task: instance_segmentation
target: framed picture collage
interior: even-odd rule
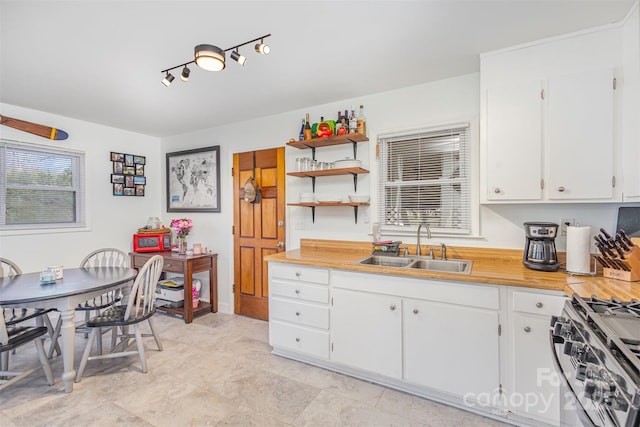
[[[144,196],[146,183],[145,170],[146,158],[143,156],[115,152],[111,152],[111,161],[113,165],[111,180],[114,196]]]

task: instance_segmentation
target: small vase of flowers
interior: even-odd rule
[[[179,219],[175,219],[171,220],[170,227],[174,232],[178,239],[179,247],[179,254],[185,254],[187,249],[186,238],[190,232],[193,226],[192,220],[187,218],[183,218]]]

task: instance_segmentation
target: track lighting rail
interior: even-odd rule
[[[225,53],[232,50],[231,58],[238,62],[239,64],[244,65],[247,59],[239,53],[239,48],[255,42],[259,42],[255,47],[255,51],[262,54],[268,54],[270,51],[270,47],[264,43],[264,39],[271,37],[270,33],[223,50],[214,45],[202,44],[195,47],[195,59],[160,71],[165,74],[162,82],[165,86],[169,86],[175,77],[169,71],[184,67],[182,74],[182,80],[187,81],[190,73],[190,71],[187,66],[194,63],[202,68],[211,71],[219,71],[225,68]]]

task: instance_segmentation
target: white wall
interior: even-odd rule
[[[0,138],[66,148],[85,152],[87,217],[88,226],[83,230],[51,231],[0,231],[0,255],[16,262],[24,272],[40,271],[50,265],[77,267],[87,253],[101,247],[114,247],[129,252],[132,248],[132,234],[140,227],[145,226],[148,216],[161,216],[161,196],[165,184],[160,179],[160,168],[164,167],[160,154],[160,142],[157,138],[5,104],[0,104],[1,114],[62,129],[70,135],[65,141],[52,141],[0,125]],[[126,197],[112,196],[110,151],[146,156],[147,163],[145,169],[147,180],[146,195],[142,197]]]
[[[297,138],[301,119],[308,111],[312,121],[318,121],[320,117],[333,118],[339,110],[364,104],[370,142],[358,144],[358,157],[372,173],[359,177],[358,193],[375,193],[376,172],[374,147],[376,135],[389,131],[446,123],[456,123],[462,120],[477,119],[479,114],[479,74],[474,74],[323,105],[164,139],[162,143],[163,153],[216,145],[221,145],[221,213],[188,214],[196,222],[189,242],[201,242],[219,254],[219,302],[221,311],[233,312],[233,295],[231,291],[233,280],[233,238],[231,232],[233,217],[231,164],[233,153],[283,146],[291,138]],[[455,246],[497,247],[519,249],[523,247],[524,239],[522,223],[526,221],[559,221],[561,217],[575,218],[580,224],[615,229],[618,204],[561,204],[557,205],[508,205],[480,207],[480,238],[434,238],[433,240]],[[370,227],[375,217],[373,205],[369,213],[369,223],[365,222],[366,208],[359,215],[358,224],[354,224],[352,208],[316,208],[316,223],[311,222],[310,208],[288,207],[287,224],[287,249],[297,248],[301,238],[315,238],[364,241],[370,241]],[[317,178],[316,193],[320,195],[347,195],[353,193],[352,180],[348,177]],[[298,201],[299,193],[311,191],[310,180],[287,177],[287,202]],[[334,160],[352,156],[351,146],[317,149],[317,158],[321,160]],[[295,157],[310,156],[310,151],[286,147],[287,170],[295,170]],[[165,223],[179,215],[163,213]],[[565,240],[561,237],[557,242],[559,250],[564,250]],[[412,236],[403,238],[405,242],[416,243]]]

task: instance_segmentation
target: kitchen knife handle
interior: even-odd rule
[[[611,237],[612,236],[608,233],[607,232],[604,228],[600,228],[600,232],[607,238],[605,239],[610,239]]]
[[[634,245],[634,244],[626,233],[623,229],[620,229],[618,233],[625,242],[629,247],[633,247]]]

